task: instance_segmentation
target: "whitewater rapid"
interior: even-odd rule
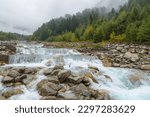
[[[29,86],[28,87],[24,86],[20,86],[17,88],[21,88],[24,92],[24,94],[16,95],[11,97],[10,99],[18,100],[35,100],[40,99],[40,95],[38,93],[36,89],[36,84],[42,80],[46,78],[43,74],[44,69],[53,67],[56,65],[63,65],[65,69],[68,69],[74,72],[81,73],[85,71],[88,71],[90,65],[97,68],[104,74],[95,76],[99,82],[99,84],[97,84],[93,82],[92,83],[91,87],[97,89],[104,89],[108,90],[111,97],[111,99],[124,100],[135,100],[140,99],[149,100],[150,98],[150,74],[142,71],[133,69],[117,68],[104,67],[101,61],[95,56],[88,56],[80,53],[75,50],[71,49],[55,48],[44,48],[42,44],[18,44],[17,47],[17,51],[15,55],[10,56],[9,64],[2,67],[6,67],[10,66],[15,67],[21,66],[30,67],[40,67],[44,68],[40,70],[37,74],[37,78],[35,81],[31,82]],[[137,75],[143,78],[144,79],[140,85],[133,85],[129,79],[130,75]],[[111,77],[112,81],[112,82],[105,80],[104,75],[107,75]],[[0,92],[2,90],[7,90],[6,86],[5,88],[0,82]],[[1,82],[2,77],[0,75],[0,80]]]

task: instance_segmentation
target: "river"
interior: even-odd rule
[[[99,83],[98,84],[91,81],[91,87],[95,89],[105,89],[109,91],[109,95],[111,96],[111,99],[120,100],[149,100],[150,98],[150,74],[147,73],[143,71],[133,69],[119,68],[108,67],[104,67],[101,61],[95,56],[88,56],[80,53],[75,50],[71,49],[57,48],[44,48],[42,44],[31,44],[25,43],[27,44],[18,44],[17,47],[17,51],[15,55],[11,55],[10,57],[9,64],[1,67],[6,67],[10,66],[15,67],[21,66],[30,67],[41,67],[42,69],[38,72],[37,76],[37,80],[31,82],[29,87],[24,86],[20,86],[20,87],[24,92],[24,94],[16,95],[11,97],[10,99],[17,100],[27,100],[31,99],[32,100],[36,100],[40,98],[40,96],[37,91],[36,88],[36,84],[40,81],[46,77],[42,74],[42,71],[46,68],[50,68],[55,66],[56,65],[63,65],[65,69],[68,69],[72,71],[77,73],[81,73],[88,70],[90,65],[91,66],[98,68],[101,73],[103,74],[96,74],[98,75],[92,74],[95,76]],[[137,77],[141,78],[139,79],[133,83],[131,79],[130,80],[131,76]],[[0,82],[0,90],[5,90],[6,86],[5,88]],[[111,79],[105,79],[104,76],[108,75]],[[0,81],[2,79],[1,75],[0,77]]]

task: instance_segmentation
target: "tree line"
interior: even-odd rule
[[[129,0],[127,4],[122,5],[119,10],[115,10],[114,7],[109,13],[105,7],[99,8],[86,9],[73,15],[66,15],[63,17],[53,19],[46,23],[45,23],[40,27],[36,30],[30,38],[30,40],[50,41],[65,41],[70,42],[83,41],[87,41],[87,40],[95,42],[109,41],[110,42],[120,42],[139,43],[143,43],[150,44],[150,1],[148,0]]]

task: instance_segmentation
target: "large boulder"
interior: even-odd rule
[[[58,78],[60,82],[64,82],[71,74],[71,71],[69,70],[63,70],[58,73]]]
[[[60,88],[60,86],[54,83],[48,82],[46,83],[40,87],[38,91],[41,96],[56,96]]]

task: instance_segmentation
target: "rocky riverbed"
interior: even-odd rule
[[[103,66],[101,60],[107,60],[110,54],[106,53],[107,50],[104,49],[102,54],[101,50],[93,50],[85,49],[87,50],[82,49],[83,54],[73,49],[51,48],[45,48],[43,44],[28,44],[30,43],[22,44],[17,43],[16,48],[16,52],[8,57],[10,62],[0,67],[0,99],[9,99],[18,100],[22,99],[45,100],[98,100],[123,99],[150,99],[150,93],[146,91],[150,89],[150,78],[149,69],[145,69],[147,72],[139,70],[126,68],[121,68],[107,67]],[[140,56],[138,55],[138,61],[136,55],[134,57],[130,56],[129,52],[132,54],[137,54],[132,52],[127,49],[127,51],[123,53],[126,58],[126,62],[128,59],[133,62],[135,59],[140,63]],[[146,56],[147,61],[149,57],[149,51],[147,51],[142,54]],[[145,63],[141,65],[150,65],[143,60]],[[103,55],[107,57],[107,59],[102,58]],[[112,63],[109,64],[108,66],[112,66]],[[116,50],[121,54],[120,50]],[[145,48],[146,51],[150,48]],[[120,46],[124,48],[126,46]],[[120,67],[119,65],[114,67]]]

